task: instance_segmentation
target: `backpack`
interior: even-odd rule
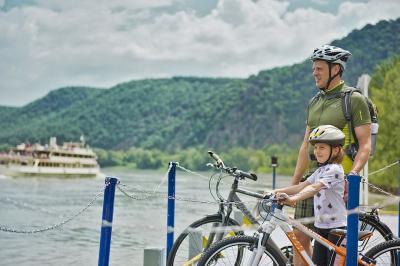
[[[341,92],[342,104],[342,108],[344,116],[348,124],[349,132],[348,136],[349,138],[349,147],[347,153],[350,158],[354,159],[358,151],[359,145],[358,141],[356,137],[351,114],[351,95],[355,92],[360,93],[364,97],[367,104],[370,116],[371,122],[371,156],[374,154],[376,146],[376,136],[378,132],[378,114],[377,109],[375,105],[370,98],[363,95],[362,91],[356,88],[348,87],[343,91]],[[355,137],[354,138],[354,145],[352,142],[351,136]]]
[[[360,93],[364,97],[366,102],[368,106],[371,122],[371,155],[374,153],[376,145],[376,136],[378,132],[378,124],[377,109],[374,103],[368,97],[364,96],[361,90],[356,88],[346,86],[343,90],[338,93],[330,95],[328,99],[341,98],[342,102],[342,108],[343,114],[348,124],[349,133],[348,136],[349,142],[349,146],[347,150],[346,149],[346,153],[353,161],[357,153],[359,146],[358,140],[357,140],[354,128],[353,123],[351,112],[351,95],[355,92]],[[308,110],[310,106],[313,102],[319,98],[322,92],[320,92],[312,98],[309,103],[307,109]],[[352,136],[354,139],[354,143],[352,143]]]

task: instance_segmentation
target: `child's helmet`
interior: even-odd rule
[[[316,143],[325,143],[334,146],[343,146],[345,141],[345,136],[343,132],[334,126],[330,125],[322,125],[311,131],[309,138],[309,142],[313,145]]]

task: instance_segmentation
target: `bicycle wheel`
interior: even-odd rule
[[[365,255],[368,258],[372,259],[376,261],[376,265],[380,266],[381,265],[399,265],[400,263],[400,239],[394,239],[396,240],[391,240],[380,244],[368,251]]]
[[[393,234],[389,227],[385,224],[379,220],[379,217],[365,213],[359,214],[359,222],[360,230],[365,230],[372,231],[373,235],[370,238],[363,241],[359,241],[358,246],[358,251],[363,253],[367,251],[381,243],[394,239]]]
[[[233,265],[237,266],[242,265],[250,265],[250,260],[253,256],[253,251],[257,246],[258,238],[250,236],[236,236],[221,240],[213,245],[205,251],[199,261],[198,266],[213,265]],[[279,250],[267,245],[263,255],[258,265],[285,265],[286,261],[285,257]]]
[[[222,217],[219,213],[214,215],[210,215],[203,218],[194,222],[185,229],[179,236],[174,243],[171,249],[168,257],[167,264],[169,266],[177,265],[181,266],[188,262],[188,260],[198,260],[205,246],[204,242],[209,240],[212,229],[216,227],[221,226],[222,222]],[[228,222],[228,226],[237,226],[240,224],[234,220],[229,218]],[[229,234],[233,235],[238,234],[243,234],[243,232],[235,232],[231,231]],[[211,243],[206,245],[210,246]]]
[[[389,227],[385,223],[381,222],[377,216],[366,213],[361,213],[359,216],[359,224],[360,230],[365,230],[372,231],[373,235],[370,238],[363,241],[359,241],[358,246],[358,251],[362,253],[367,251],[381,243],[394,239],[393,234]],[[291,246],[287,246],[282,248],[282,250],[286,257],[292,262],[293,256],[293,252]]]

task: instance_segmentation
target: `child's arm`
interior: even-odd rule
[[[311,197],[318,193],[324,186],[321,182],[317,182],[312,184],[308,183],[308,185],[303,188],[300,192],[292,196],[287,196],[289,195],[277,193],[278,200],[284,204],[292,206],[296,204],[297,201],[303,200]],[[308,181],[306,181],[302,183],[306,183]]]
[[[278,193],[282,193],[291,194],[289,195],[295,194],[301,191],[305,188],[311,184],[306,180],[306,181],[299,183],[299,184],[286,187],[278,189],[276,189],[272,192],[276,193],[274,194]]]
[[[316,182],[307,186],[303,189],[297,194],[290,197],[294,201],[296,202],[297,201],[309,198],[313,196],[319,192],[324,186],[324,184],[320,182]]]

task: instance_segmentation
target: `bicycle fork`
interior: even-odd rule
[[[262,233],[258,239],[258,243],[256,248],[254,248],[253,252],[249,261],[249,262],[248,266],[255,266],[259,265],[260,260],[264,253],[266,248],[265,247],[266,244],[270,235],[266,233]]]

